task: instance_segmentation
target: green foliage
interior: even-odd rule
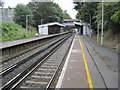
[[[68,17],[70,16],[68,14],[63,12],[61,8],[58,4],[51,2],[47,2],[33,3],[34,2],[30,3],[27,5],[31,10],[33,14],[34,25],[32,26],[37,27],[39,27],[37,26],[41,24],[41,19],[45,19],[42,21],[42,24],[53,22],[61,22],[59,23],[63,22],[63,18],[64,20],[67,16]]]
[[[42,21],[42,24],[53,22],[58,22],[62,23],[64,19],[70,18],[70,16],[66,13],[68,12],[63,11],[59,5],[55,3],[51,2],[42,2],[38,3],[32,2],[26,5],[26,6],[22,4],[18,4],[15,9],[15,14],[14,21],[18,24],[24,27],[26,26],[26,15],[30,15],[30,17],[28,17],[28,21],[29,25],[30,25],[37,28],[39,24],[40,25],[41,23],[41,19],[45,19]]]
[[[116,23],[119,23],[120,25],[120,10],[116,11],[111,17],[111,20]]]
[[[102,3],[90,2],[83,3],[83,2],[81,3],[77,2],[76,4],[75,2],[75,7],[74,7],[78,12],[76,16],[76,18],[80,19],[84,22],[90,23],[90,16],[91,14],[92,28],[95,32],[97,28],[97,22],[101,20],[102,18]],[[109,33],[109,30],[112,30],[113,33],[116,33],[120,31],[120,2],[104,2],[104,31],[107,31],[107,29]]]
[[[4,6],[4,2],[1,0],[0,2],[0,6],[3,7]]]
[[[9,22],[2,22],[2,27],[0,27],[0,30],[2,30],[2,41],[9,41],[22,39],[26,38],[26,30],[24,28],[17,24]],[[29,30],[29,37],[31,37],[35,36],[36,31],[34,30],[36,29],[32,28]]]
[[[119,22],[120,18],[119,20],[120,16],[119,10],[120,8],[120,2],[113,2],[115,3],[111,2],[113,3],[109,2],[105,2],[104,5],[104,31],[106,31],[112,29],[112,32],[117,33],[115,32],[119,32],[120,26],[119,27]],[[101,12],[101,10],[102,6],[100,2],[97,8],[98,10],[97,11],[97,15],[95,16],[96,18],[96,22],[100,20],[101,20],[102,15],[101,17],[102,10]],[[119,28],[116,28],[117,27]]]
[[[34,26],[37,27],[39,27],[37,26],[41,24],[41,19],[44,19],[42,23],[43,25],[43,23],[56,22],[54,21],[59,22],[61,22],[63,20],[62,13],[62,9],[58,6],[60,5],[50,2],[45,3],[47,2],[42,2],[40,3],[29,3],[28,5],[30,8],[33,14],[33,20],[35,21]]]
[[[29,9],[28,7],[23,4],[18,4],[15,8],[15,12],[13,20],[18,24],[24,27],[26,26],[26,15],[31,15],[28,17],[28,21],[29,25],[33,24],[32,17],[32,13]]]
[[[28,37],[35,37],[35,35],[37,32],[36,28],[32,27],[30,27],[28,31]]]
[[[5,41],[17,40],[18,39],[25,38],[25,30],[20,26],[14,23],[7,22],[3,22],[2,25],[2,29],[1,27],[2,33],[2,40]]]
[[[53,18],[55,18],[55,21],[60,22],[62,22],[64,17],[63,16],[63,12],[59,5],[55,3],[54,2],[52,6],[53,10]]]
[[[75,4],[74,10],[75,8],[78,12],[76,16],[76,18],[82,20],[84,22],[90,23],[90,20],[91,18],[92,28],[95,28],[96,24],[95,22],[95,18],[93,18],[96,14],[97,13],[93,12],[97,10],[97,7],[98,3],[96,2],[89,2],[85,3],[81,2],[83,3],[78,2],[76,3]]]
[[[107,30],[104,34],[104,40],[107,40],[113,33],[111,29]]]
[[[63,18],[66,19],[71,19],[70,15],[68,14],[66,10],[64,11],[63,12]]]

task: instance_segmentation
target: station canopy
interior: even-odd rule
[[[72,22],[76,25],[83,26],[84,24],[80,22]]]
[[[51,22],[53,23],[49,23],[40,25],[37,26],[40,27],[51,26],[56,25],[61,27],[65,27],[66,26],[62,24],[57,22]]]

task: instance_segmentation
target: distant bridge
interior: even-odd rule
[[[87,35],[92,33],[90,32],[92,32],[90,28],[90,24],[84,23],[83,23],[80,21],[73,22],[75,21],[73,20],[69,20],[71,21],[65,21],[63,24],[65,25],[65,29],[69,30],[75,28],[79,31],[77,32],[79,32],[83,35]]]

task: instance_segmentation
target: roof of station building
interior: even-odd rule
[[[37,26],[40,27],[51,26],[55,25],[63,27],[64,27],[66,26],[62,24],[57,22],[51,22],[53,23],[49,23],[40,25]]]

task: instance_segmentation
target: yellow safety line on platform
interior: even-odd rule
[[[93,87],[91,78],[88,67],[86,59],[82,45],[81,41],[79,40],[81,51],[82,49],[82,56],[84,60],[84,64],[86,72],[88,82],[90,90],[93,90]]]

